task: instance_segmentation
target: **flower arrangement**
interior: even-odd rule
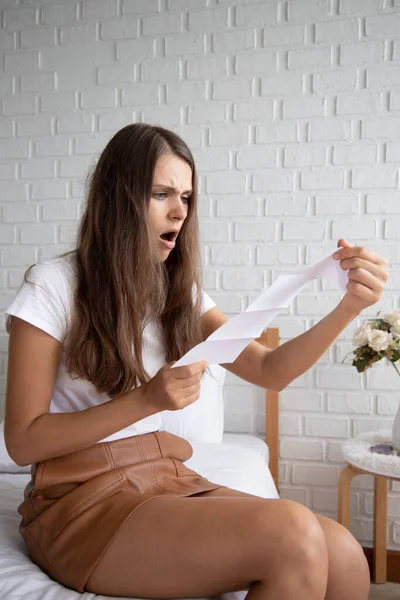
[[[370,319],[365,323],[359,326],[354,335],[353,340],[353,344],[357,347],[345,356],[342,362],[351,354],[355,355],[351,364],[356,367],[358,372],[364,372],[366,369],[371,368],[374,363],[384,358],[388,359],[393,365],[399,375],[400,373],[395,363],[400,359],[400,311],[396,311],[387,314],[383,317],[379,317],[379,311],[376,318]]]

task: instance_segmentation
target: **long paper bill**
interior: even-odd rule
[[[194,347],[176,362],[171,368],[183,366],[202,360],[206,361],[210,364],[232,363],[249,343],[261,335],[268,325],[299,293],[308,282],[314,279],[325,279],[332,282],[345,290],[348,279],[348,272],[342,270],[338,261],[332,258],[332,251],[327,256],[310,266],[302,268],[295,273],[283,274],[242,313],[234,317],[217,329],[204,341]]]

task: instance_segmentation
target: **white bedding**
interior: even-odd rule
[[[14,474],[0,473],[0,600],[110,600],[110,596],[97,595],[90,593],[81,594],[63,586],[49,578],[27,557],[22,539],[18,531],[20,517],[16,509],[23,499],[23,490],[31,476],[27,474]],[[234,434],[225,434],[223,444],[193,443],[193,456],[185,464],[210,480],[242,491],[266,498],[279,498],[267,464],[268,458],[268,448],[262,440],[249,436]],[[247,591],[223,594],[223,600],[243,600]]]

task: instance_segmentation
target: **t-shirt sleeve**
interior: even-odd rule
[[[65,289],[60,275],[55,265],[41,262],[31,268],[26,277],[29,282],[23,281],[12,303],[5,312],[6,324],[6,332],[10,333],[11,316],[16,316],[43,330],[60,342],[64,340],[67,328]]]
[[[202,301],[201,314],[205,313],[212,308],[216,306],[216,304],[207,293],[203,290],[202,291]]]

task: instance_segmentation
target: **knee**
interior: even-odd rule
[[[285,519],[284,531],[289,547],[290,553],[294,560],[302,562],[307,561],[310,565],[322,567],[328,563],[328,555],[325,535],[315,515],[305,506],[289,500],[282,500]]]
[[[289,568],[293,571],[298,571],[302,573],[312,573],[327,574],[328,568],[328,555],[325,534],[316,517],[309,509],[302,505],[292,501],[283,499],[279,501],[279,518],[277,519],[278,537],[275,541],[276,557],[278,564]]]

